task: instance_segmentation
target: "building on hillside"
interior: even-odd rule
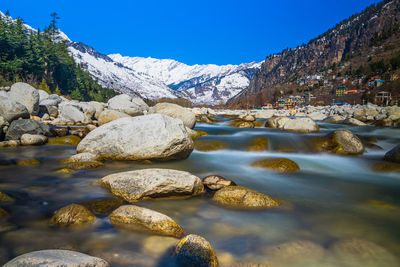
[[[379,91],[375,96],[374,103],[377,105],[386,106],[390,103],[392,99],[391,94],[390,92],[383,91]]]
[[[347,86],[345,85],[340,85],[335,87],[335,92],[336,96],[341,96],[345,95],[347,90]]]

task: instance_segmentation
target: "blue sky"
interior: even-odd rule
[[[98,51],[105,54],[118,53],[128,56],[137,56],[161,58],[171,58],[189,64],[238,64],[243,62],[262,61],[270,54],[305,43],[333,26],[340,21],[362,10],[367,6],[377,1],[369,0],[337,0],[333,1],[317,0],[300,1],[296,0],[281,0],[277,1],[261,0],[213,0],[196,1],[192,0],[155,1],[151,0],[114,0],[110,1],[98,0],[94,1],[90,0],[0,0],[0,10],[4,12],[8,9],[13,17],[21,17],[28,24],[36,28],[44,28],[50,21],[49,14],[54,11],[60,15],[59,27],[74,41],[79,41],[94,47]]]

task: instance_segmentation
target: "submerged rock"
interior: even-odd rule
[[[253,139],[247,149],[248,151],[252,151],[257,152],[266,151],[268,150],[269,142],[267,138],[265,137],[258,137],[254,139]]]
[[[194,148],[199,151],[207,152],[212,151],[220,150],[225,149],[227,148],[227,144],[225,142],[218,140],[196,140],[194,144]]]
[[[244,128],[253,128],[255,127],[254,122],[238,120],[234,121],[230,124],[231,127]]]
[[[2,267],[12,267],[21,266],[40,267],[44,266],[53,267],[59,266],[68,267],[108,267],[110,266],[105,260],[74,251],[54,249],[50,250],[43,250],[31,252],[17,257],[7,263]]]
[[[49,137],[54,136],[53,132],[49,126],[43,123],[30,119],[23,119],[21,120],[14,120],[10,125],[7,131],[6,136],[6,140],[19,140],[23,134],[43,135]]]
[[[188,157],[192,151],[194,146],[193,142],[181,121],[164,115],[156,114],[136,117],[122,118],[111,122],[101,126],[89,133],[79,144],[77,148],[78,153],[88,152],[99,156],[104,159],[125,160],[162,160],[183,159]]]
[[[57,137],[53,138],[49,138],[48,143],[48,144],[53,145],[62,145],[73,146],[77,146],[82,139],[78,136],[74,135],[69,135],[67,136]]]
[[[213,197],[214,201],[221,205],[232,208],[247,209],[262,209],[271,208],[279,206],[279,202],[276,200],[268,196],[256,191],[240,186],[229,186],[221,189],[216,192]]]
[[[192,234],[182,238],[176,246],[174,251],[178,267],[179,266],[187,267],[191,266],[218,267],[218,260],[214,250],[208,241],[202,237]]]
[[[275,265],[283,266],[312,266],[321,262],[322,259],[325,255],[325,249],[320,245],[310,241],[304,240],[299,240],[295,241],[290,241],[279,245],[271,246],[267,247],[262,250],[274,267]]]
[[[336,130],[336,131],[326,136],[325,137],[321,145],[322,150],[341,155],[356,155],[363,154],[365,148],[361,140],[354,134],[348,130]]]
[[[96,219],[95,215],[86,208],[84,206],[76,204],[71,204],[56,211],[54,215],[51,219],[50,221],[51,223],[56,225],[65,226],[78,225],[92,222]]]
[[[395,147],[385,154],[384,159],[387,161],[395,162],[396,163],[400,163],[400,145],[395,146]]]
[[[227,186],[231,186],[236,185],[233,181],[225,179],[225,178],[219,175],[211,175],[204,178],[203,178],[202,182],[205,187],[210,190],[215,191],[216,191]]]
[[[35,159],[25,159],[21,160],[17,160],[16,163],[17,165],[22,166],[30,166],[39,165],[41,162],[39,160]]]
[[[81,170],[90,169],[102,167],[105,165],[101,162],[97,161],[88,161],[86,162],[71,162],[66,164],[66,168],[74,170]]]
[[[398,266],[399,263],[395,256],[393,255],[384,248],[372,242],[365,240],[354,238],[350,239],[346,239],[340,240],[332,245],[331,250],[335,257],[339,262],[345,266],[353,267],[360,266],[370,267],[377,266],[382,266],[393,267]]]
[[[175,104],[169,103],[159,103],[152,107],[151,107],[149,112],[152,113],[162,114],[170,117],[182,120],[185,126],[191,129],[193,129],[195,125],[196,121],[196,117],[194,113],[190,110],[188,109]]]
[[[400,164],[392,163],[387,163],[384,162],[375,164],[372,166],[372,170],[376,172],[388,173],[395,172],[400,172]]]
[[[0,203],[14,202],[15,200],[15,199],[4,193],[0,191]]]
[[[130,203],[134,203],[143,199],[147,199],[169,197],[185,197],[194,196],[200,194],[205,190],[199,178],[187,172],[167,169],[144,169],[142,170],[131,171],[112,174],[100,179],[100,183],[111,191],[116,196],[121,197]]]
[[[167,216],[158,212],[145,208],[133,205],[125,205],[118,208],[112,212],[110,216],[110,220],[112,224],[121,226],[130,229],[137,231],[145,230],[156,234],[176,237],[178,238],[182,237],[184,233],[184,229],[174,221],[174,220]]]
[[[301,170],[297,163],[289,159],[283,158],[269,158],[271,159],[266,159],[255,161],[257,162],[252,163],[252,166],[255,167],[264,168],[269,170],[278,172],[283,173],[295,173]]]
[[[35,115],[39,114],[39,99],[40,99],[39,95],[38,90],[37,90],[28,84],[20,82],[17,82],[11,86],[10,93],[10,99],[11,99],[25,106],[30,114]]]
[[[88,208],[97,214],[106,215],[113,211],[115,209],[121,206],[126,202],[121,199],[117,198],[104,198],[100,199],[95,199],[86,201],[82,203],[82,205]]]

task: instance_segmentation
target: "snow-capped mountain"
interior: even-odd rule
[[[137,57],[125,57],[119,54],[105,55],[98,52],[93,48],[82,43],[78,42],[72,42],[64,32],[59,30],[55,40],[57,42],[64,41],[68,46],[69,51],[74,58],[77,64],[81,64],[100,85],[114,90],[121,93],[125,93],[132,96],[136,95],[146,99],[173,98],[181,97],[189,99],[195,104],[203,104],[212,105],[224,103],[231,98],[235,96],[249,85],[252,78],[260,67],[262,63],[246,63],[238,65],[226,65],[220,66],[211,64],[205,65],[189,65],[170,59],[160,59]],[[24,23],[26,29],[31,32],[36,32],[36,29]],[[5,16],[1,11],[0,16]]]
[[[224,65],[220,66],[212,64],[204,65],[189,65],[170,59],[161,59],[137,57],[125,57],[119,54],[111,54],[109,57],[125,66],[135,70],[140,73],[146,74],[160,80],[170,87],[183,93],[184,97],[188,98],[193,102],[197,104],[215,104],[224,103],[249,85],[251,79],[260,67],[262,63],[246,63],[238,65]]]
[[[118,92],[125,93],[132,96],[135,95],[149,99],[158,99],[163,97],[172,98],[177,98],[180,94],[167,86],[162,82],[147,75],[136,71],[124,65],[114,61],[106,55],[101,54],[92,48],[84,44],[76,42],[72,42],[68,44],[68,48],[77,63],[82,65],[86,71],[90,73],[92,77],[96,79],[98,83],[105,87],[110,88]]]

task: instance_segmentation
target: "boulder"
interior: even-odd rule
[[[11,99],[7,98],[0,98],[0,116],[10,123],[14,120],[16,120],[20,118],[26,119],[30,118],[30,115],[28,109],[23,105]]]
[[[255,126],[254,122],[245,121],[241,120],[237,120],[233,121],[230,125],[231,127],[244,128],[254,128]]]
[[[6,136],[6,140],[19,140],[23,134],[43,135],[49,137],[54,136],[53,132],[49,126],[43,123],[34,120],[28,119],[24,119],[20,120],[14,120],[10,125],[7,131]]]
[[[283,130],[304,133],[317,132],[319,131],[319,127],[312,118],[296,118],[295,119],[291,119],[286,121],[283,126]]]
[[[249,114],[247,114],[242,117],[240,118],[244,121],[249,122],[254,122],[256,119],[253,115]]]
[[[179,238],[184,235],[184,229],[171,218],[161,213],[145,208],[133,205],[125,205],[119,207],[111,213],[110,218],[111,223],[126,228],[137,231],[143,231],[150,232],[156,234],[176,237]]]
[[[12,85],[10,91],[10,98],[15,101],[25,106],[31,115],[38,115],[39,111],[39,95],[38,90],[28,84],[20,82],[19,82]]]
[[[326,136],[322,142],[321,147],[322,150],[341,155],[358,155],[364,153],[365,148],[361,140],[354,134],[348,130],[336,130],[336,131]]]
[[[43,90],[38,90],[39,96],[39,103],[44,100],[49,98],[49,94],[45,91]]]
[[[257,167],[264,168],[268,170],[274,171],[282,173],[295,173],[301,170],[297,163],[289,159],[283,158],[269,158],[271,159],[267,159],[259,160],[253,163],[252,164],[253,167]]]
[[[143,115],[143,111],[142,106],[137,104],[133,102],[131,97],[125,94],[121,94],[109,99],[108,104],[108,109],[119,111],[127,114],[131,116],[134,116]]]
[[[203,184],[199,178],[187,172],[167,169],[145,169],[141,170],[131,171],[112,174],[100,179],[100,184],[107,188],[116,196],[121,197],[130,203],[134,203],[143,199],[147,199],[169,197],[188,197],[201,194],[204,190]]]
[[[150,113],[154,113],[161,114],[174,118],[176,118],[182,120],[185,126],[191,129],[193,129],[195,125],[196,121],[196,117],[194,113],[190,110],[188,109],[175,104],[169,103],[158,103],[149,110]]]
[[[73,146],[77,146],[81,140],[82,139],[78,136],[74,135],[69,135],[67,136],[58,137],[48,139],[48,144],[53,145],[62,145]]]
[[[141,98],[137,97],[133,97],[131,101],[133,104],[139,107],[140,107],[141,111],[143,112],[147,112],[149,109],[149,107]]]
[[[160,160],[183,159],[188,157],[192,151],[194,146],[193,142],[183,125],[182,121],[158,114],[141,116],[137,117],[122,118],[103,125],[92,131],[80,142],[77,148],[78,153],[86,152],[98,155],[102,158],[106,159],[125,160]]]
[[[24,145],[42,145],[46,143],[48,139],[46,136],[41,135],[23,134],[21,137],[21,144]]]
[[[307,116],[312,119],[315,120],[321,121],[326,119],[327,117],[326,115],[320,112],[313,112],[307,115]]]
[[[375,110],[369,109],[362,109],[358,110],[355,110],[353,114],[353,117],[358,120],[364,122],[373,119],[377,114],[378,116],[379,112]]]
[[[219,175],[211,175],[204,178],[203,178],[202,182],[205,187],[210,190],[215,191],[219,190],[227,186],[232,186],[236,185],[233,181],[225,179],[225,178]]]
[[[66,160],[63,162],[67,163],[82,162],[95,162],[99,160],[98,156],[90,153],[79,153],[81,154],[77,154],[70,157]]]
[[[389,118],[384,118],[386,119],[379,120],[375,122],[375,126],[384,127],[393,127],[394,125],[394,121]]]
[[[269,142],[267,138],[265,137],[258,137],[254,139],[253,139],[247,149],[247,151],[259,152],[266,151],[268,150]]]
[[[84,206],[76,204],[71,204],[56,211],[54,215],[51,219],[50,222],[55,225],[65,226],[78,225],[92,222],[96,219],[95,215],[86,208]]]
[[[213,197],[213,200],[219,204],[230,208],[247,209],[262,209],[273,208],[279,206],[279,202],[276,200],[266,195],[250,189],[240,186],[229,186],[221,189],[216,192]]]
[[[60,119],[68,120],[73,122],[76,123],[82,123],[86,124],[91,122],[90,118],[86,115],[78,108],[76,106],[70,105],[63,105],[60,110],[61,112],[59,116]]]
[[[182,239],[179,242],[176,246],[174,252],[176,258],[177,264],[175,265],[186,267],[192,266],[217,267],[218,265],[218,260],[216,254],[214,250],[208,241],[202,237],[195,235],[191,234],[186,236]]]
[[[384,159],[387,161],[395,162],[396,163],[400,163],[400,145],[398,145],[396,146],[385,154]]]
[[[104,103],[93,101],[92,101],[87,104],[91,105],[95,110],[94,118],[99,119],[100,114],[103,112],[105,105]]]
[[[330,116],[323,120],[323,122],[328,123],[340,123],[346,119],[344,116],[338,115],[332,115],[334,116]]]
[[[112,121],[119,119],[119,118],[130,117],[132,116],[130,116],[122,112],[121,112],[114,110],[105,110],[101,112],[98,118],[98,123],[100,126]]]
[[[271,117],[271,118],[267,120],[266,124],[266,128],[267,127],[278,129],[282,129],[285,123],[291,119],[287,117]]]
[[[258,119],[268,119],[274,116],[274,110],[264,110],[260,111],[256,111],[255,114],[255,118]]]
[[[36,251],[24,254],[17,257],[7,263],[2,267],[15,267],[19,266],[40,267],[44,266],[51,267],[57,267],[61,266],[66,267],[108,267],[110,266],[105,260],[74,251],[55,249],[50,250],[44,250]]]

